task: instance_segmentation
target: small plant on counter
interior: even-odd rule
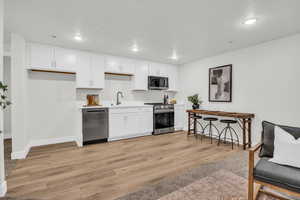
[[[200,99],[198,94],[194,94],[196,95],[188,96],[188,101],[190,101],[193,105],[192,104],[193,109],[199,109],[200,105],[202,102]]]
[[[5,85],[0,81],[0,107],[4,110],[6,107],[7,109],[7,106],[11,105],[11,103],[8,99],[7,95],[8,87],[9,86]]]

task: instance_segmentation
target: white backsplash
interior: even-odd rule
[[[132,88],[132,82],[131,77],[127,76],[126,76],[105,75],[105,89],[101,90],[81,89],[77,89],[77,101],[85,103],[86,101],[86,95],[89,94],[99,94],[101,104],[114,103],[116,103],[116,95],[118,91],[122,92],[125,98],[121,98],[121,102],[134,102],[141,103],[149,102],[147,103],[154,102],[163,102],[163,95],[167,92],[163,91],[154,91],[156,90],[148,91],[133,91]],[[170,92],[166,93],[169,95],[169,99],[174,98],[175,94]]]

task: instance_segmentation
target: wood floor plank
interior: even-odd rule
[[[75,143],[67,143],[33,148],[29,154],[27,159],[18,161],[16,167],[7,179],[8,185],[8,196],[12,197],[16,197],[51,200],[57,199],[88,200],[92,199],[111,200],[136,190],[147,185],[156,183],[167,177],[174,176],[187,170],[205,163],[216,161],[232,155],[241,150],[237,148],[231,151],[231,146],[225,145],[217,146],[215,140],[213,145],[206,138],[202,141],[191,136],[187,137],[186,132],[177,132],[177,133],[154,136],[148,136],[137,138],[100,144],[89,145],[82,148],[78,148]]]

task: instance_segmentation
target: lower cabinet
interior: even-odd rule
[[[185,129],[184,128],[184,121],[186,113],[185,112],[185,106],[182,104],[175,104],[174,106],[174,110],[175,120],[174,118],[175,124],[175,129],[176,131],[181,130]]]
[[[153,109],[148,107],[144,108],[144,107],[140,108],[113,108],[109,110],[109,141],[114,140],[130,138],[140,136],[146,135],[150,135],[153,131]]]

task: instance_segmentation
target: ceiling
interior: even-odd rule
[[[15,32],[24,36],[26,40],[103,53],[144,59],[167,63],[183,64],[194,60],[253,45],[300,32],[300,0],[294,0],[162,0],[25,0],[5,0],[5,39],[9,41],[9,32]],[[244,20],[252,17],[258,18],[257,24],[249,26],[243,24]],[[178,61],[173,61],[169,58],[175,49],[179,57]],[[79,32],[84,39],[80,42],[74,41],[73,36]],[[135,42],[141,51],[137,53],[132,52],[130,48]],[[51,35],[57,35],[56,39],[52,39]]]

